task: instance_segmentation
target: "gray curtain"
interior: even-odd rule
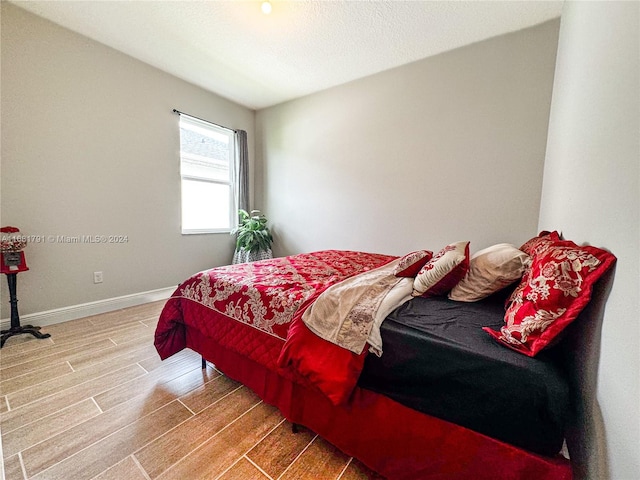
[[[243,130],[237,130],[235,134],[236,158],[237,200],[238,208],[250,211],[249,204],[249,174],[247,136],[247,132]]]

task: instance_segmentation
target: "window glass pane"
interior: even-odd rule
[[[179,122],[180,138],[180,168],[182,187],[182,233],[199,233],[209,231],[229,231],[235,222],[235,216],[231,213],[236,211],[234,190],[235,146],[235,137],[233,131],[181,113]]]
[[[186,179],[182,179],[182,229],[187,230],[210,229],[230,229],[230,185],[211,183]]]
[[[181,119],[180,128],[181,175],[228,182],[230,181],[230,171],[231,157],[233,150],[232,134],[227,132],[220,133],[213,128],[206,128]]]

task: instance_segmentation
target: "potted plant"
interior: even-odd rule
[[[271,246],[273,238],[267,225],[267,218],[258,210],[252,210],[250,214],[247,210],[239,209],[239,224],[230,234],[237,235],[236,242],[236,249],[233,258],[233,263],[243,263],[272,258]]]

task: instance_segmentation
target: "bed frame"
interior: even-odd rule
[[[596,399],[597,373],[600,349],[600,337],[605,304],[613,283],[614,266],[595,284],[591,301],[576,320],[567,329],[566,334],[557,347],[565,362],[572,393],[572,411],[566,439],[571,461],[560,455],[552,458],[540,456],[465,428],[413,410],[377,393],[357,387],[350,404],[335,407],[323,395],[291,381],[259,364],[223,347],[194,329],[186,327],[186,345],[203,356],[203,368],[208,360],[225,374],[249,387],[266,402],[277,407],[290,423],[304,425],[348,454],[357,458],[370,468],[392,480],[444,479],[451,480],[483,479],[580,480],[588,478],[601,478],[602,464],[600,415]]]
[[[597,402],[597,383],[601,344],[601,334],[606,302],[612,288],[616,269],[615,264],[594,284],[591,300],[575,321],[567,327],[561,350],[564,358],[563,362],[567,367],[573,409],[566,435],[566,441],[573,468],[573,477],[577,480],[601,478],[607,478],[605,461],[604,430],[600,408]]]

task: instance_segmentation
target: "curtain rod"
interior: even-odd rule
[[[180,115],[184,115],[204,122],[209,123],[218,127],[221,128],[233,131],[235,133],[237,133],[237,130],[229,128],[201,118],[182,112],[176,109],[173,109],[173,113],[176,113]]]

